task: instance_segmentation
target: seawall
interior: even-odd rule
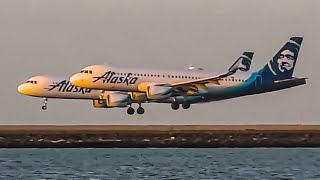
[[[149,147],[162,148],[172,147],[185,148],[209,148],[232,147],[240,147],[244,148],[255,147],[320,147],[320,125],[230,125],[190,125],[164,126],[160,125],[144,126],[115,125],[109,126],[90,126],[85,125],[81,126],[0,126],[0,148],[78,148],[82,147],[87,148],[145,148]]]

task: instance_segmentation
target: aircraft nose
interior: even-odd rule
[[[83,78],[80,74],[76,74],[72,76],[71,77],[69,80],[72,85],[81,87],[83,84],[84,79]]]
[[[19,85],[17,89],[20,94],[27,94],[28,89],[26,85],[27,84],[23,84]]]

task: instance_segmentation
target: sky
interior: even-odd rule
[[[303,1],[299,0],[145,0],[33,0],[26,1],[11,0],[0,0],[0,74],[2,82],[0,90],[0,125],[23,124],[27,125],[120,124],[146,125],[151,124],[299,124],[320,124],[319,115],[320,100],[318,92],[320,87],[319,76],[320,58],[316,55],[319,51],[320,13],[320,1],[316,0]],[[294,73],[295,77],[309,77],[306,85],[275,92],[191,106],[189,110],[173,111],[169,104],[144,104],[145,115],[128,116],[125,109],[94,109],[90,100],[67,100],[49,99],[48,110],[41,110],[42,99],[22,95],[17,92],[17,86],[33,76],[47,74],[69,76],[88,65],[106,63],[118,66],[136,66],[156,68],[185,69],[191,64],[204,68],[213,72],[227,69],[243,51],[254,51],[255,53],[251,68],[256,71],[264,66],[291,36],[303,36],[304,38]]]

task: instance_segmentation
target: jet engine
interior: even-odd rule
[[[146,93],[148,98],[151,99],[155,100],[164,99],[170,98],[173,92],[173,91],[172,87],[165,86],[159,85],[151,85],[147,87]]]
[[[103,99],[107,100],[106,101],[107,106],[112,107],[127,107],[129,105],[131,100],[129,94],[125,93],[111,92],[113,93],[109,93],[105,95],[104,95]]]
[[[100,99],[102,100],[93,100],[93,107],[98,108],[112,108],[108,106],[107,105],[106,100],[104,99]]]
[[[103,93],[102,95],[102,99],[97,100],[93,100],[93,106],[96,108],[103,108],[120,107],[127,107],[131,102],[131,100],[129,94],[125,93],[113,92],[109,92],[107,93]]]
[[[135,102],[143,102],[148,100],[148,98],[146,94],[147,93],[135,92],[130,92],[131,99]]]

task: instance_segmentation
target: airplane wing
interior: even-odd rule
[[[221,79],[229,76],[234,74],[235,73],[239,70],[244,71],[248,71],[250,68],[251,63],[254,53],[252,52],[244,52],[236,61],[228,70],[226,73],[220,74],[215,76],[198,79],[189,81],[181,82],[170,84],[171,87],[177,87],[193,85],[198,85],[202,84],[203,85],[207,83],[214,82]]]

